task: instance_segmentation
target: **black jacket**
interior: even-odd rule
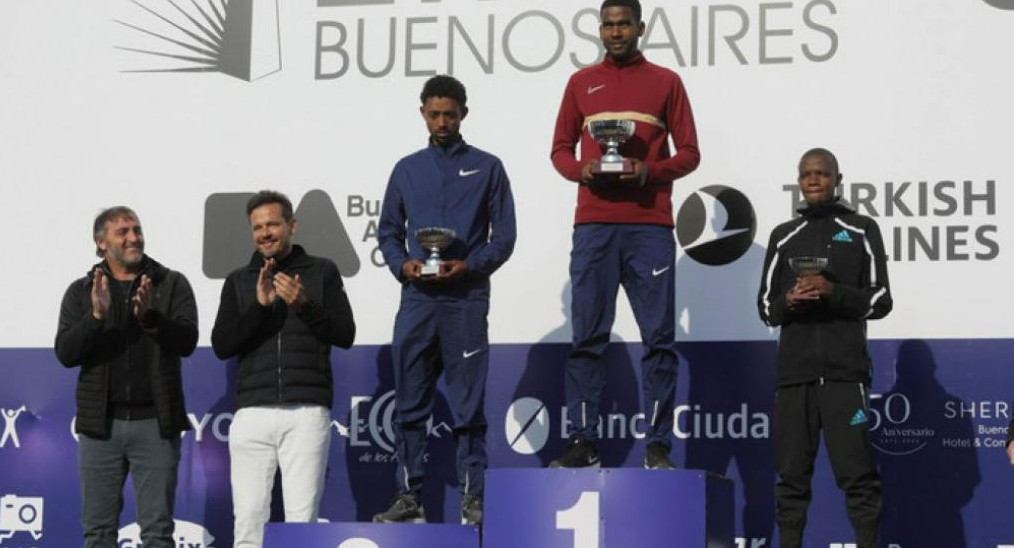
[[[299,311],[292,310],[279,298],[270,306],[261,306],[256,299],[256,282],[265,258],[255,251],[249,264],[230,273],[223,285],[218,313],[212,335],[212,345],[216,355],[222,360],[238,356],[237,407],[290,403],[316,404],[331,407],[333,398],[333,383],[330,359],[331,345],[349,349],[354,340],[355,326],[351,309],[337,266],[330,260],[307,255],[301,246],[294,245],[292,251],[278,263],[276,269],[293,276],[298,274],[309,302]]]
[[[91,293],[94,266],[86,276],[73,282],[67,289],[63,298],[55,347],[57,358],[66,367],[81,366],[76,391],[77,408],[76,431],[94,438],[105,439],[110,435],[111,414],[110,395],[111,372],[128,370],[131,356],[139,352],[146,356],[147,371],[161,436],[169,439],[190,428],[186,415],[181,373],[181,357],[189,356],[195,348],[198,336],[197,309],[192,289],[184,276],[145,256],[138,276],[129,295],[119,295],[112,282],[109,288],[114,295],[108,316],[101,322],[92,317]],[[142,274],[147,274],[152,281],[154,293],[153,307],[141,326],[132,312],[129,300]],[[110,273],[104,261],[95,266]]]
[[[885,252],[879,228],[873,219],[859,214],[843,199],[813,207],[804,204],[799,207],[800,217],[780,225],[772,231],[766,254],[758,301],[760,318],[770,326],[781,326],[777,362],[777,384],[781,386],[825,380],[846,381],[869,383],[871,378],[871,364],[866,345],[866,320],[882,318],[890,312],[893,303],[889,288]],[[833,291],[814,305],[794,311],[787,309],[785,295],[794,285],[797,276],[789,265],[789,258],[805,256],[827,257],[828,265],[824,275],[833,283]]]

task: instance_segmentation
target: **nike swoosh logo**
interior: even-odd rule
[[[462,177],[473,175],[480,172],[480,169],[468,170],[459,169],[459,176]]]
[[[463,351],[463,359],[467,359],[481,352],[482,350],[481,348],[473,351]]]
[[[606,86],[605,84],[592,87],[594,86],[589,86],[587,89],[587,94],[592,94],[600,90]]]
[[[671,268],[670,266],[666,266],[666,267],[659,269],[652,269],[652,275],[653,277],[657,277]]]

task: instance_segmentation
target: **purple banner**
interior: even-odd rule
[[[1014,474],[1003,449],[1014,393],[1014,340],[876,341],[870,344],[875,366],[872,424],[885,491],[883,545],[906,548],[931,546],[988,547],[1014,543],[1007,508],[1014,485]],[[775,342],[768,342],[680,343],[681,364],[675,418],[673,459],[682,467],[725,475],[735,483],[737,547],[754,548],[775,546],[773,486],[775,479],[770,433],[770,414],[773,402]],[[60,367],[50,349],[2,349],[0,353],[0,548],[59,547],[78,544],[81,535],[75,437],[71,435],[77,370]],[[394,492],[393,387],[389,347],[370,346],[335,352],[334,436],[321,517],[337,522],[367,521],[386,506]],[[235,363],[222,363],[205,347],[183,363],[187,408],[194,429],[184,435],[177,506],[177,536],[195,548],[230,546],[232,533],[227,437],[234,407]],[[487,402],[488,446],[492,468],[538,468],[557,456],[564,447],[562,365],[569,345],[493,345]],[[644,417],[639,413],[639,344],[610,345],[601,445],[604,467],[640,467],[643,456]],[[430,427],[429,472],[424,493],[429,522],[456,523],[459,514],[447,404],[441,395]],[[822,448],[817,464],[806,540],[816,547],[844,545],[853,539],[843,504]],[[138,547],[133,500],[128,485],[120,548]],[[272,519],[282,519],[279,496]]]

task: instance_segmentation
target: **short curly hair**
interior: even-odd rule
[[[605,0],[600,7],[600,12],[608,7],[627,7],[632,10],[635,21],[641,22],[642,10],[639,0]]]
[[[436,75],[427,80],[420,95],[421,104],[425,104],[428,98],[433,97],[444,97],[454,99],[460,107],[464,108],[466,106],[467,98],[465,87],[462,83],[453,77],[448,75]]]

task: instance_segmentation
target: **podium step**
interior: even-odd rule
[[[479,548],[479,533],[477,527],[449,524],[383,524],[359,522],[351,523],[283,523],[273,522],[266,525],[263,547],[268,548],[470,548]]]
[[[695,470],[649,470],[625,469],[489,469],[486,476],[484,548],[625,548],[645,546],[665,546],[673,548],[734,548],[734,494],[732,482],[726,478]]]

